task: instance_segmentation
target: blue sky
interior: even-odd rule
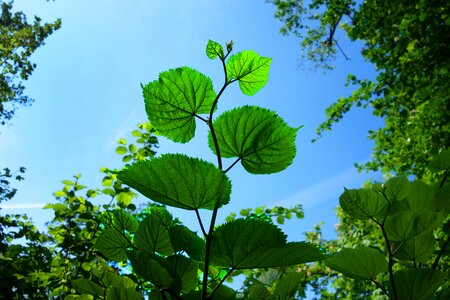
[[[273,16],[276,9],[262,0],[243,1],[185,0],[121,1],[117,0],[75,1],[59,0],[55,2],[16,0],[15,7],[30,16],[35,14],[47,21],[62,18],[62,28],[54,33],[32,58],[37,65],[36,70],[26,85],[26,93],[36,100],[32,107],[19,109],[10,126],[0,128],[0,165],[15,169],[24,165],[27,169],[26,180],[15,185],[19,190],[14,200],[3,205],[2,213],[28,213],[40,227],[51,218],[51,213],[38,209],[45,203],[56,201],[51,194],[62,187],[60,181],[79,173],[83,175],[81,183],[90,187],[100,186],[101,175],[98,171],[103,165],[112,168],[121,166],[120,157],[115,154],[116,140],[122,137],[128,138],[135,125],[146,120],[140,84],[157,79],[159,73],[168,69],[185,65],[196,69],[211,77],[216,88],[221,86],[223,79],[221,63],[207,59],[205,50],[208,39],[223,43],[233,39],[235,52],[250,49],[273,59],[268,83],[264,89],[253,97],[243,95],[236,84],[226,91],[219,104],[219,113],[236,106],[248,104],[257,105],[274,110],[293,127],[304,126],[298,133],[296,158],[293,165],[283,172],[271,175],[249,175],[238,165],[228,173],[233,183],[232,202],[219,213],[219,222],[230,213],[248,207],[304,204],[305,220],[287,222],[282,228],[292,240],[304,240],[303,232],[312,228],[315,223],[324,221],[325,238],[332,238],[336,219],[332,210],[336,207],[344,186],[351,188],[358,187],[369,178],[381,178],[376,174],[359,174],[353,166],[354,162],[363,162],[370,158],[372,144],[367,138],[367,130],[377,128],[382,122],[372,117],[369,110],[355,110],[316,143],[311,143],[317,126],[325,119],[324,109],[339,97],[350,94],[352,89],[344,87],[348,72],[368,78],[375,76],[373,66],[364,62],[359,55],[361,45],[342,40],[341,46],[352,59],[348,62],[339,56],[336,70],[325,74],[299,66],[300,49],[296,38],[279,35],[280,24]],[[207,128],[198,128],[194,142],[180,145],[161,138],[158,153],[181,152],[216,162],[207,145]],[[173,208],[172,213],[190,225],[195,224],[195,216],[188,212]]]

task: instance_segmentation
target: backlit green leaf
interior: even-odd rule
[[[173,247],[176,252],[184,251],[192,258],[200,261],[204,259],[205,241],[199,237],[196,233],[192,231],[184,225],[176,225],[170,229],[169,234],[171,243]]]
[[[163,266],[161,259],[157,256],[146,252],[136,251],[129,251],[127,254],[132,266],[134,271],[140,276],[145,279],[149,281],[157,287],[160,288],[169,288],[172,284],[173,280],[170,274],[167,266]]]
[[[209,113],[216,96],[210,79],[201,73],[193,69],[186,67],[182,67],[164,72],[160,74],[159,79],[149,83],[143,87],[146,111],[150,121],[158,133],[176,142],[186,143],[194,137],[196,125],[195,120],[195,115]]]
[[[427,233],[437,228],[442,223],[443,217],[441,213],[437,213],[429,210],[415,210],[409,211],[403,211],[391,216],[387,217],[384,226],[389,240],[394,241],[405,241]]]
[[[446,150],[442,151],[433,159],[429,165],[429,169],[433,171],[440,171],[449,170],[450,168],[450,148]]]
[[[123,155],[127,153],[127,148],[123,146],[118,146],[116,149],[116,153],[120,155]]]
[[[106,299],[111,300],[143,300],[144,298],[142,294],[141,294],[133,288],[118,287],[113,286],[111,287],[107,288]]]
[[[348,277],[359,280],[369,280],[381,273],[388,271],[388,263],[384,255],[377,249],[366,247],[358,247],[354,249],[343,248],[343,250],[325,261],[325,264],[332,269],[339,272]]]
[[[298,290],[298,286],[305,280],[305,273],[293,272],[292,273],[288,273],[284,275],[283,276],[276,284],[274,295],[278,297],[277,299],[292,299],[293,294]]]
[[[416,262],[426,262],[431,256],[433,254],[436,241],[432,232],[429,233],[404,242],[398,251],[396,251],[395,257],[401,260],[408,260]]]
[[[386,196],[389,200],[390,202],[403,200],[403,199],[407,197],[410,191],[410,184],[407,178],[405,177],[396,177],[389,179],[385,184],[385,191],[384,191]]]
[[[218,43],[211,40],[209,40],[206,49],[206,53],[209,59],[214,59],[218,56],[223,59],[224,58],[224,54],[223,47]]]
[[[100,234],[95,244],[95,248],[101,252],[104,256],[111,260],[116,261],[124,261],[127,259],[126,252],[125,252],[129,246],[127,239],[115,229],[104,229]]]
[[[346,189],[344,193],[339,197],[339,202],[343,210],[351,216],[358,219],[362,220],[373,219],[378,219],[382,220],[387,214],[388,210],[388,203],[386,199],[380,194],[371,189]]]
[[[241,91],[246,95],[250,96],[255,94],[264,87],[268,80],[269,72],[272,59],[270,58],[263,57],[251,50],[246,50],[233,55],[229,59],[226,64],[226,70],[228,78],[228,83],[234,80],[238,80]]]
[[[140,222],[139,227],[136,232],[134,238],[134,242],[136,247],[142,250],[148,251],[152,253],[157,252],[163,255],[171,255],[174,251],[171,245],[169,237],[169,228],[167,228],[155,214],[151,213],[144,219]]]
[[[214,209],[228,203],[231,192],[231,184],[228,178],[217,168],[211,163],[195,158],[191,158],[181,154],[167,154],[147,161],[140,161],[133,164],[119,173],[118,178],[124,183],[135,189],[147,197],[160,203],[189,210],[200,209]]]
[[[266,174],[279,172],[285,169],[292,163],[296,153],[295,141],[296,137],[297,129],[290,127],[276,114],[270,110],[254,106],[244,106],[224,113],[217,118],[214,122],[214,126],[220,150],[222,157],[228,158],[235,157],[240,158],[242,165],[248,172],[256,174]],[[209,135],[209,146],[215,154],[215,148],[213,139],[211,133]]]
[[[76,279],[70,281],[71,285],[78,293],[83,294],[92,294],[90,295],[98,296],[103,295],[104,291],[104,288],[92,281],[87,279]]]
[[[443,281],[447,278],[448,274],[447,273],[431,269],[409,269],[405,270],[397,271],[394,275],[394,279],[396,283],[396,287],[398,299],[419,300],[424,300],[428,299],[437,289]]]
[[[218,227],[215,231],[212,245],[211,256],[211,261],[213,265],[238,269],[256,268],[273,267],[291,265],[314,261],[323,258],[323,254],[316,246],[306,243],[286,243],[286,237],[279,228],[272,224],[267,222],[255,219],[237,219]]]
[[[116,228],[120,230],[126,230],[130,232],[135,232],[138,228],[139,224],[135,218],[122,209],[116,209],[118,210],[114,210],[113,214],[114,216],[113,223]]]
[[[199,264],[196,262],[184,256],[178,255],[174,255],[176,256],[171,256],[166,259],[168,263],[179,277],[181,281],[181,288],[180,290],[186,293],[196,288],[198,284],[198,272]]]
[[[411,183],[410,193],[407,198],[408,203],[410,208],[414,210],[426,209],[433,210],[435,207],[435,198],[433,188],[420,180],[417,180]]]

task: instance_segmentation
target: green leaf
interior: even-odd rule
[[[141,221],[137,230],[134,237],[134,242],[136,247],[142,250],[148,251],[152,253],[157,252],[163,255],[170,255],[174,253],[174,251],[171,245],[169,237],[169,229],[162,223],[159,217],[152,213]]]
[[[410,192],[407,199],[409,206],[412,210],[417,210],[426,209],[433,210],[435,207],[435,198],[433,188],[420,180],[413,181],[411,184]]]
[[[231,190],[231,184],[228,178],[217,168],[211,163],[195,158],[191,158],[181,154],[165,154],[158,158],[146,161],[140,161],[133,164],[119,173],[118,178],[124,183],[135,189],[147,197],[160,203],[189,210],[200,209],[213,209],[228,203],[230,198]]]
[[[446,184],[436,192],[436,205],[438,208],[443,210],[448,213],[449,211],[450,213],[450,184]]]
[[[241,91],[246,95],[251,96],[255,94],[265,86],[268,80],[269,72],[272,59],[270,58],[263,57],[251,50],[246,50],[233,55],[229,59],[226,64],[226,70],[228,78],[228,83],[238,79]]]
[[[214,232],[211,254],[211,261],[213,265],[238,269],[273,267],[292,265],[319,260],[323,258],[323,254],[316,246],[306,243],[286,243],[286,237],[279,228],[272,224],[267,222],[255,219],[237,219],[218,227]]]
[[[74,184],[72,181],[68,180],[62,180],[61,183],[63,183],[65,185],[73,186]]]
[[[111,260],[121,262],[119,261],[124,261],[127,259],[126,252],[125,252],[129,246],[127,239],[117,231],[114,229],[104,229],[100,234],[95,243],[95,248],[101,252],[105,257]]]
[[[440,171],[449,170],[450,168],[450,149],[449,149],[441,151],[434,159],[433,159],[429,165],[429,169],[436,172]]]
[[[433,254],[436,241],[432,232],[415,238],[407,241],[402,244],[399,250],[395,252],[395,257],[401,260],[409,260],[415,262],[426,262],[431,256]]]
[[[389,240],[394,241],[406,241],[427,233],[437,228],[442,223],[443,219],[442,214],[427,210],[415,210],[403,211],[391,216],[387,217],[384,226]]]
[[[353,249],[345,248],[335,255],[325,261],[325,264],[332,269],[339,272],[348,277],[359,280],[369,280],[381,273],[388,271],[388,263],[384,255],[377,249],[366,247],[358,247]]]
[[[162,288],[169,288],[172,284],[173,280],[171,276],[167,267],[162,265],[161,258],[155,255],[146,252],[136,251],[128,251],[127,254],[132,266],[134,271],[140,276],[145,279],[149,281],[157,287],[161,289]]]
[[[70,281],[71,285],[78,293],[83,294],[90,294],[95,296],[99,296],[104,294],[104,288],[103,288],[98,284],[90,280],[84,279],[76,279]]]
[[[133,130],[131,133],[132,136],[134,137],[138,137],[142,136],[142,134],[140,130]]]
[[[383,220],[387,214],[388,210],[388,203],[386,199],[380,194],[370,189],[345,189],[344,193],[340,196],[339,201],[340,205],[344,211],[353,217],[362,220],[374,219]]]
[[[269,300],[274,298],[272,296],[266,287],[262,284],[258,282],[253,282],[250,286],[249,288],[248,299],[253,300]]]
[[[176,225],[170,229],[169,234],[171,243],[173,247],[176,252],[184,251],[192,258],[196,260],[201,261],[204,259],[205,241],[199,237],[196,233],[192,231],[187,227],[183,225]]]
[[[188,258],[184,256],[178,255],[174,255],[176,256],[171,256],[166,259],[168,263],[179,277],[181,281],[181,290],[184,294],[196,288],[198,284],[198,272],[199,264]]]
[[[428,299],[436,291],[443,281],[447,278],[448,274],[437,270],[429,269],[415,269],[411,268],[411,269],[397,271],[394,275],[394,280],[395,280],[398,299],[419,300],[423,300]]]
[[[164,72],[159,75],[159,79],[149,83],[143,87],[146,111],[150,121],[158,133],[176,142],[186,143],[194,137],[196,128],[195,117],[198,114],[210,113],[213,104],[216,97],[212,84],[211,79],[196,70],[186,67],[182,67]]]
[[[139,225],[138,221],[132,216],[126,212],[122,209],[118,209],[113,212],[114,218],[113,224],[114,224],[117,229],[122,230],[120,231],[126,230],[130,232],[134,232],[138,229]]]
[[[305,279],[305,273],[293,272],[292,273],[288,273],[283,276],[276,284],[274,295],[278,297],[277,299],[292,299],[288,296],[293,296],[298,289],[298,287]]]
[[[395,177],[390,179],[384,184],[385,188],[384,192],[386,196],[389,200],[390,202],[403,200],[403,199],[407,197],[410,192],[410,184],[407,178],[405,177]]]
[[[94,297],[91,295],[75,295],[71,294],[67,296],[63,299],[66,300],[94,300]]]
[[[209,40],[206,49],[206,53],[209,59],[214,59],[218,56],[222,59],[224,58],[224,54],[223,47],[218,43],[211,40]]]
[[[254,106],[244,106],[224,113],[217,118],[213,123],[219,147],[222,157],[229,158],[236,157],[240,159],[243,166],[248,172],[256,174],[266,174],[279,172],[285,169],[292,163],[296,153],[295,141],[296,135],[298,129],[292,128],[285,123],[279,116],[270,110]],[[213,138],[211,133],[209,133],[209,146],[214,153],[216,152]]]
[[[98,271],[94,268],[93,271],[94,275],[100,279],[102,285],[107,287],[111,286],[120,287],[130,288],[134,288],[136,285],[130,278],[125,276],[121,276],[114,271],[113,270],[102,270]]]
[[[107,289],[106,298],[106,299],[111,300],[143,300],[144,298],[142,294],[141,294],[133,288],[118,287],[112,286]]]
[[[116,153],[120,155],[123,155],[127,153],[127,148],[123,146],[118,146],[116,149]]]

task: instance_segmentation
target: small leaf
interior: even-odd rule
[[[237,219],[218,227],[214,232],[211,254],[211,260],[214,265],[236,269],[260,268],[284,266],[297,264],[319,260],[323,258],[323,254],[316,246],[306,243],[286,243],[286,237],[279,228],[272,224],[267,222],[255,219]]]
[[[66,185],[73,186],[74,184],[72,181],[68,180],[62,180],[61,182]]]
[[[214,59],[218,56],[222,59],[224,58],[224,54],[223,47],[218,43],[211,40],[209,40],[206,49],[206,53],[209,59]]]
[[[137,130],[133,130],[131,133],[132,136],[135,137],[140,137],[142,135],[141,131]]]
[[[351,216],[358,219],[362,220],[375,219],[383,220],[387,214],[388,210],[388,203],[386,199],[380,194],[370,189],[345,189],[344,193],[339,197],[339,202],[343,210]]]
[[[210,78],[195,70],[187,67],[183,67],[164,72],[160,74],[159,79],[149,83],[143,87],[143,93],[145,101],[146,112],[152,124],[158,132],[160,134],[176,142],[186,143],[194,137],[196,125],[195,120],[195,114],[201,114],[210,113],[216,96],[212,83]]]
[[[174,251],[171,245],[169,237],[169,229],[163,224],[158,216],[152,213],[140,222],[139,227],[135,233],[134,242],[136,247],[142,250],[148,251],[152,253],[157,252],[163,255],[170,255],[174,253]]]
[[[114,221],[113,222],[115,227],[120,230],[126,230],[130,232],[134,232],[138,229],[139,225],[138,221],[132,216],[125,211],[121,209],[118,209],[113,212],[114,217]]]
[[[345,248],[340,252],[325,261],[325,264],[332,269],[341,273],[348,277],[359,280],[368,280],[372,279],[379,274],[388,271],[388,263],[384,255],[379,251],[373,248],[365,247],[358,247],[354,249]]]
[[[394,241],[406,241],[427,233],[437,228],[443,221],[443,214],[427,210],[409,210],[407,211],[403,211],[391,216],[387,217],[384,226],[389,240]]]
[[[132,266],[134,271],[140,276],[145,279],[149,281],[157,287],[161,289],[162,288],[169,288],[172,284],[173,280],[169,272],[168,268],[162,265],[161,260],[158,256],[145,252],[135,251],[129,251],[127,254]]]
[[[230,198],[231,190],[231,184],[228,178],[219,169],[209,162],[179,154],[165,154],[158,158],[146,161],[140,161],[133,164],[119,173],[118,178],[124,183],[135,189],[147,197],[160,203],[189,210],[199,209],[201,208],[210,210],[228,203]]]
[[[235,157],[240,159],[243,166],[248,172],[255,174],[266,174],[279,172],[285,169],[292,163],[296,153],[295,142],[297,130],[289,126],[276,114],[270,110],[254,106],[244,106],[224,113],[217,118],[213,123],[219,147],[222,157],[228,158]],[[215,154],[215,147],[211,132],[209,134],[209,146]]]
[[[251,96],[255,94],[265,86],[268,80],[269,72],[272,59],[270,58],[262,57],[254,51],[246,50],[233,55],[229,59],[226,64],[226,70],[228,78],[228,82],[235,80],[239,80],[239,86],[242,92],[246,95]]]
[[[127,153],[127,148],[123,146],[118,146],[116,149],[116,153],[120,155],[123,155]]]
[[[394,279],[396,283],[396,287],[398,299],[421,300],[429,299],[429,298],[439,287],[443,281],[447,278],[448,274],[437,270],[429,269],[414,269],[410,269],[397,271],[394,275]]]
[[[127,239],[117,231],[114,229],[104,229],[100,234],[95,243],[95,248],[98,250],[107,258],[114,261],[124,261],[127,259],[126,252],[125,252],[129,246]]]
[[[429,165],[429,169],[436,172],[440,171],[449,170],[450,168],[450,149],[449,149],[441,151],[434,159],[433,159]]]
[[[305,273],[293,272],[292,273],[288,273],[283,276],[276,284],[274,295],[280,297],[277,299],[290,299],[289,296],[293,296],[298,289],[298,287],[305,279]]]

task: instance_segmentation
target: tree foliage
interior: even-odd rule
[[[448,80],[450,64],[449,56],[450,16],[450,4],[445,1],[428,1],[424,0],[406,1],[381,1],[373,0],[360,2],[346,0],[328,1],[316,0],[307,4],[303,1],[285,0],[268,1],[278,7],[275,16],[284,23],[281,32],[286,34],[291,33],[300,38],[306,52],[305,56],[317,64],[329,67],[332,60],[340,50],[338,33],[340,28],[353,41],[359,40],[364,44],[361,53],[364,58],[375,65],[377,72],[376,79],[359,78],[349,73],[348,84],[356,86],[351,96],[340,98],[326,110],[327,120],[318,127],[317,131],[319,135],[332,128],[333,124],[341,120],[347,112],[357,106],[370,107],[374,115],[384,119],[385,124],[382,128],[369,130],[369,138],[375,142],[371,161],[361,165],[360,169],[393,172],[399,175],[414,174],[419,177],[423,177],[427,171],[426,167],[433,156],[450,147],[449,105],[450,101]]]
[[[30,57],[36,49],[43,45],[45,39],[61,26],[61,20],[59,19],[52,23],[43,23],[40,17],[35,16],[33,23],[28,23],[26,16],[23,12],[13,12],[13,2],[0,1],[1,8],[0,23],[0,90],[0,124],[4,125],[9,120],[13,117],[15,109],[22,105],[28,105],[33,101],[30,97],[24,94],[25,87],[22,82],[27,80],[34,70],[37,65],[31,62]]]

